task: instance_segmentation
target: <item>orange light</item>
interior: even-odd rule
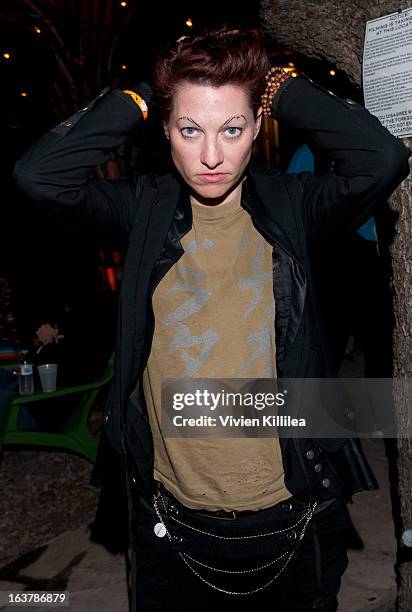
[[[7,52],[3,53],[4,60],[5,59],[10,59],[11,56],[10,53]]]
[[[121,67],[122,70],[126,70],[127,69],[127,65],[126,64],[122,64]]]
[[[295,72],[292,72],[291,75],[292,77],[296,77],[299,75]]]
[[[191,18],[188,18],[185,23],[188,27],[193,27],[193,23]]]
[[[288,66],[293,67],[295,66],[294,62],[288,62]]]
[[[110,267],[111,268],[105,268],[105,272],[106,280],[110,290],[112,291],[116,291],[117,287],[117,283],[116,276],[114,268]]]
[[[333,69],[329,71],[329,73],[331,76],[335,76],[336,74],[335,69],[334,71]]]
[[[28,93],[24,91],[23,91],[18,94],[22,97],[28,97]]]
[[[120,3],[120,6],[124,8],[127,7],[127,2],[123,1]]]
[[[34,26],[34,30],[37,34],[41,34],[41,30],[40,28],[36,26],[35,28]]]

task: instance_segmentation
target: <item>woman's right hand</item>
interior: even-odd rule
[[[48,323],[40,325],[36,332],[36,336],[38,340],[41,344],[46,345],[54,342],[56,343],[63,337],[59,334],[59,330],[57,326],[54,327]]]

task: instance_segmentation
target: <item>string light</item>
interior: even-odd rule
[[[186,20],[185,24],[189,27],[193,27],[193,23],[191,18],[190,17]]]
[[[123,1],[121,3],[120,1],[120,6],[124,8],[127,7],[127,2]]]
[[[329,71],[329,73],[331,76],[335,76],[336,74],[335,69],[334,71],[333,69]]]
[[[294,62],[288,62],[288,66],[293,67],[295,66]]]
[[[20,97],[24,97],[24,98],[28,97],[28,93],[24,91],[20,92]]]
[[[292,72],[291,75],[293,77],[297,77],[298,75],[298,73],[296,72]]]
[[[36,27],[35,25],[34,30],[37,34],[41,34],[42,31],[41,30],[37,25]]]
[[[127,65],[126,64],[122,64],[121,67],[122,70],[126,70],[127,69]]]
[[[7,60],[11,58],[11,57],[10,53],[6,52],[3,53],[3,58]]]

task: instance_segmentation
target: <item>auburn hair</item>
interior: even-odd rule
[[[164,120],[168,120],[173,107],[173,100],[177,85],[183,81],[192,83],[217,87],[227,84],[235,84],[245,88],[255,115],[261,103],[261,99],[265,86],[264,76],[270,67],[269,61],[261,33],[256,29],[226,25],[202,29],[187,36],[164,48],[158,55],[154,65],[152,82],[153,88],[153,96],[152,101]]]

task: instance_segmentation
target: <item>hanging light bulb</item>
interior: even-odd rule
[[[122,1],[121,3],[120,1],[120,6],[124,8],[127,7],[127,3],[126,1]]]
[[[37,34],[41,34],[42,31],[41,30],[37,25],[36,27],[35,25],[34,30]]]
[[[127,69],[127,65],[126,64],[122,64],[121,67],[122,70],[126,70]]]
[[[187,18],[186,23],[185,21],[186,26],[191,27],[193,27],[193,22],[191,18],[189,18],[191,17]]]
[[[335,76],[336,75],[336,71],[332,69],[332,70],[329,71],[329,73],[331,76]]]
[[[4,52],[3,54],[3,58],[7,60],[11,58],[11,54],[8,52]]]
[[[20,97],[24,97],[24,98],[28,97],[28,93],[24,91],[20,92]]]

